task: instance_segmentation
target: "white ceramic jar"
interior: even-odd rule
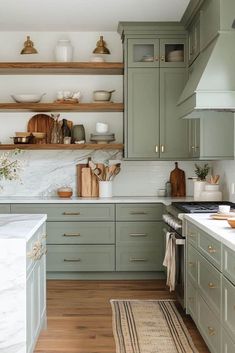
[[[73,47],[69,39],[62,39],[58,41],[56,46],[55,49],[55,58],[57,62],[71,62],[73,57]]]

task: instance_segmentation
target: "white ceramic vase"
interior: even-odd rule
[[[69,39],[62,39],[58,41],[56,46],[55,49],[55,58],[57,62],[71,62],[73,57],[73,47]]]
[[[112,181],[99,181],[99,197],[112,197]]]
[[[205,189],[206,181],[194,180],[194,200],[196,201],[200,201],[201,199],[201,194],[204,190]]]

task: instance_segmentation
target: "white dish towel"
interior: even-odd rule
[[[163,264],[167,269],[167,280],[166,284],[169,286],[170,292],[175,290],[175,286],[176,266],[176,262],[175,264],[176,258],[175,259],[176,253],[176,241],[174,233],[168,232],[166,234],[166,246],[165,257],[163,263]]]

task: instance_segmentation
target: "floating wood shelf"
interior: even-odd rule
[[[88,62],[0,62],[0,73],[1,75],[5,74],[9,75],[10,74],[48,74],[52,75],[55,74],[72,74],[107,75],[123,75],[124,71],[124,64],[119,62],[104,62],[100,63]]]
[[[29,150],[81,150],[85,149],[94,150],[123,150],[124,146],[125,145],[116,143],[118,144],[111,143],[105,144],[86,143],[84,144],[0,144],[0,150],[10,150],[18,148],[20,149]]]
[[[59,103],[0,103],[0,112],[6,112],[10,110],[19,111],[44,112],[56,111],[63,112],[71,111],[78,112],[124,112],[124,107],[123,103],[77,103],[79,104]]]

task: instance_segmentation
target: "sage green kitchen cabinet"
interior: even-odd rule
[[[231,337],[230,337],[224,329],[222,329],[222,343],[221,352],[226,353],[234,353],[235,351],[235,337],[233,341]]]
[[[152,38],[140,38],[136,39],[130,38],[132,39],[128,39],[128,58],[127,56],[128,67],[146,67],[144,68],[153,67],[186,67],[186,39],[172,38],[171,39],[165,38],[160,39]],[[178,58],[171,57],[177,54],[182,51],[182,58],[181,62]]]
[[[190,66],[195,59],[196,59],[200,52],[200,14],[198,14],[195,18],[192,23],[188,29],[188,42],[189,40],[188,47],[188,58],[189,64]]]
[[[3,203],[1,206],[0,204],[0,214],[8,214],[9,213],[10,215],[11,211],[10,206],[9,204],[4,205]]]
[[[200,20],[201,24],[200,23],[201,29],[201,38],[200,45],[202,51],[210,42],[214,40],[217,35],[219,30],[220,30],[220,4],[221,0],[205,0],[200,11],[201,21]]]
[[[213,159],[234,159],[234,118],[233,113],[226,113],[226,117],[223,113],[217,112],[203,112],[199,115],[202,117],[195,119],[189,119],[189,153],[191,158],[194,159],[210,160]]]
[[[235,339],[235,286],[225,278],[223,278],[222,285],[222,321],[225,328],[229,335]]]
[[[177,68],[129,68],[127,82],[128,90],[127,94],[128,98],[127,102],[126,119],[126,144],[125,157],[131,159],[180,159],[188,158],[188,121],[176,119],[175,110],[176,103],[183,88],[186,81],[186,69]]]

